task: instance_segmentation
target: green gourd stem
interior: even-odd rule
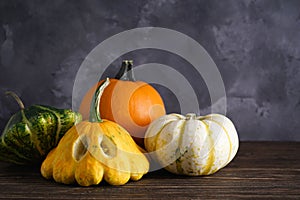
[[[119,71],[115,77],[115,79],[126,81],[135,81],[135,79],[132,66],[133,66],[133,61],[131,60],[123,60],[122,63],[120,71]]]
[[[92,122],[102,122],[102,120],[100,114],[100,100],[104,90],[110,83],[110,82],[109,78],[105,78],[107,79],[97,88],[92,100],[91,104],[90,111],[89,121]]]
[[[23,103],[16,93],[15,93],[11,91],[7,91],[6,93],[5,91],[5,94],[13,97],[17,102],[21,109],[22,110],[26,109],[25,108],[24,104]]]

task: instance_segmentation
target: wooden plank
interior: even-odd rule
[[[46,180],[41,177],[38,168],[29,168],[9,165],[4,163],[0,163],[0,199],[70,199],[106,199],[110,198],[127,199],[143,199],[148,198],[163,199],[168,198],[172,199],[176,198],[183,199],[199,198],[212,199],[220,198],[224,199],[241,198],[289,199],[300,198],[300,143],[294,142],[242,142],[237,156],[228,166],[213,175],[200,177],[190,177],[174,175],[164,170],[148,173],[142,180],[135,182],[130,182],[123,186],[111,186],[105,183],[91,187],[82,187],[75,185],[65,185]]]

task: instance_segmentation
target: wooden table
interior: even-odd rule
[[[300,199],[300,142],[242,142],[238,153],[234,160],[226,167],[213,175],[202,177],[193,177],[177,176],[169,173],[163,170],[149,173],[141,180],[137,182],[130,182],[123,186],[113,186],[103,183],[97,186],[89,187],[70,186],[57,183],[43,179],[40,174],[38,169],[12,166],[5,163],[0,163],[0,199],[70,199],[106,199],[110,198],[119,199],[147,198],[164,199],[200,199],[227,199],[246,198],[253,199],[262,198],[271,199],[275,198],[282,199]]]

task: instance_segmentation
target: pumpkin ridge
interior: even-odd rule
[[[62,125],[61,127],[61,120],[59,115],[58,117],[58,113],[53,110],[50,109],[44,106],[36,105],[36,107],[41,108],[39,109],[45,110],[52,113],[56,118],[57,121],[56,126],[57,128],[55,138],[55,145],[57,145],[59,140],[59,136],[61,129]]]
[[[43,150],[42,150],[40,146],[40,142],[38,138],[37,134],[33,127],[32,123],[29,121],[24,112],[24,110],[21,110],[21,114],[24,121],[28,127],[28,132],[29,130],[31,140],[34,145],[40,154],[40,155],[44,155],[45,154]]]
[[[207,161],[206,166],[203,171],[203,174],[209,174],[209,173],[211,170],[212,166],[214,163],[215,158],[215,154],[213,148],[214,150],[214,143],[211,137],[210,131],[208,127],[208,124],[206,122],[202,121],[199,122],[202,122],[205,126],[205,127],[208,139],[209,139],[210,145],[211,146],[213,147],[209,152]]]
[[[226,134],[227,137],[230,144],[229,152],[227,160],[222,167],[226,166],[230,161],[230,159],[232,152],[232,142],[229,136],[228,131],[224,128],[225,127],[221,125],[218,121],[214,120],[211,118],[209,119],[207,119],[217,124],[223,129]]]
[[[43,156],[50,150],[55,146],[57,145],[55,142],[55,134],[57,130],[57,120],[55,115],[50,111],[46,109],[43,109],[47,106],[34,105],[26,112],[31,116],[35,116],[37,117],[33,118],[28,119],[32,122],[32,126],[34,126],[30,128],[35,131],[37,139],[38,139],[40,143],[39,144],[40,148],[45,152]]]
[[[158,139],[161,134],[161,133],[165,127],[169,125],[171,123],[175,121],[176,120],[171,120],[173,121],[170,121],[165,124],[161,127],[162,128],[158,130],[160,131],[156,133],[158,134],[155,135],[155,140],[154,141],[155,145],[154,149],[158,148],[157,147],[157,143]]]
[[[180,126],[179,129],[180,129],[178,142],[178,146],[175,153],[176,154],[178,151],[179,155],[175,155],[176,160],[176,168],[178,173],[182,174],[184,170],[183,169],[181,165],[179,164],[183,161],[181,161],[181,157],[189,150],[186,149],[181,155],[181,148],[180,148],[183,142],[183,134],[185,131],[185,129],[187,122],[186,120],[183,120],[183,122]]]

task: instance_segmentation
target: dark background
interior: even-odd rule
[[[197,41],[206,49],[217,65],[222,75],[226,88],[228,117],[232,119],[236,126],[241,140],[295,140],[300,141],[299,124],[300,110],[300,0],[265,0],[261,1],[247,0],[240,1],[234,0],[209,0],[203,1],[187,0],[135,1],[131,0],[125,1],[120,0],[94,1],[89,0],[73,1],[58,0],[52,1],[30,1],[0,0],[0,133],[4,128],[5,124],[11,115],[18,110],[17,104],[10,98],[5,97],[4,92],[8,90],[15,91],[23,100],[26,106],[34,104],[46,104],[62,108],[72,108],[72,89],[77,70],[85,57],[94,47],[107,38],[122,31],[138,27],[155,26],[173,29],[181,32],[191,37]],[[112,64],[108,74],[115,74],[122,58],[133,58],[136,64],[155,62],[162,63],[180,69],[189,69],[188,64],[182,59],[175,55],[166,52],[151,50],[141,50],[127,54]],[[190,74],[189,78],[194,88],[198,88],[198,97],[201,109],[206,110],[210,105],[210,101],[205,84],[201,78],[193,76],[192,72],[185,70],[181,73]],[[156,85],[166,103],[168,113],[179,111],[178,103],[171,92],[167,89]]]

